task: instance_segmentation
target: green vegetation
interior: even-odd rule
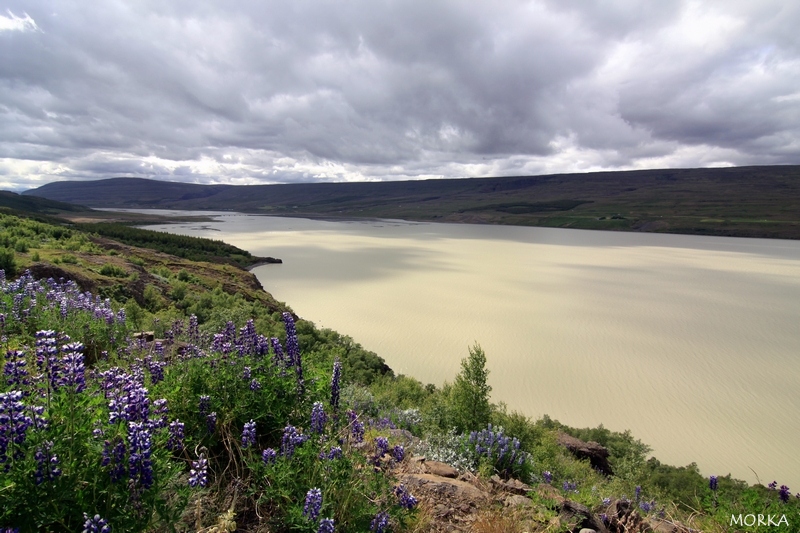
[[[4,377],[0,389],[0,456],[0,528],[20,527],[22,531],[81,531],[94,516],[109,522],[113,531],[317,531],[321,519],[333,518],[338,532],[368,532],[374,519],[384,515],[391,531],[429,531],[433,513],[426,503],[415,508],[395,477],[409,463],[391,448],[403,444],[406,451],[443,461],[485,479],[493,475],[551,487],[531,492],[533,507],[514,511],[489,503],[480,512],[473,531],[490,531],[493,524],[512,532],[574,529],[575,523],[559,522],[557,495],[583,504],[599,516],[610,508],[604,500],[627,497],[642,516],[667,516],[699,531],[718,533],[730,530],[731,515],[785,515],[790,526],[740,528],[747,531],[788,531],[800,521],[800,499],[778,487],[751,486],[721,474],[711,485],[694,464],[674,468],[649,456],[650,448],[630,434],[603,428],[570,428],[546,416],[537,420],[491,402],[488,370],[491,360],[477,344],[470,348],[453,382],[437,386],[393,373],[383,360],[348,337],[292,317],[291,310],[262,291],[250,273],[225,264],[198,263],[88,235],[79,230],[0,213],[0,264],[37,273],[40,282],[25,273],[19,282],[7,271],[0,293]],[[613,475],[603,475],[559,444],[559,432],[606,446]],[[306,498],[314,505],[319,488],[319,511],[304,513]],[[16,250],[20,239],[28,243],[26,252]],[[86,289],[102,296],[86,300]],[[339,382],[334,377],[337,360],[341,370]]]
[[[258,262],[259,258],[254,257],[248,252],[218,240],[181,236],[168,233],[135,228],[120,223],[84,223],[75,225],[77,230],[110,238],[128,245],[151,249],[194,261],[224,262],[246,267]]]
[[[129,178],[118,178],[93,182],[55,182],[26,193],[56,200],[81,202],[100,207],[146,207],[194,210],[233,210],[251,213],[292,216],[356,217],[613,230],[800,239],[800,165],[648,170],[491,178],[439,179],[398,182],[292,184],[248,186],[182,184]]]

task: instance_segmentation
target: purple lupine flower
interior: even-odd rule
[[[553,479],[552,473],[548,471],[544,471],[543,474],[543,478],[545,482],[545,483],[550,484],[552,481],[552,477]]]
[[[281,442],[281,454],[285,457],[289,458],[293,456],[296,447],[306,441],[308,437],[299,432],[296,428],[290,425],[287,425],[284,430]]]
[[[298,395],[303,397],[304,391],[304,382],[301,357],[299,345],[294,321],[292,315],[285,311],[282,315],[286,332],[286,352],[291,365],[295,368],[296,374]]]
[[[710,490],[715,491],[717,490],[718,486],[718,480],[717,476],[712,475],[709,479],[709,486]]]
[[[638,502],[640,500],[642,487],[637,485],[635,488],[635,500]]]
[[[790,490],[787,485],[781,485],[779,492],[779,496],[780,500],[784,503],[788,503],[789,500],[791,495]]]
[[[7,361],[4,367],[4,374],[9,377],[7,379],[7,384],[13,387],[25,385],[29,384],[29,380],[27,379],[28,373],[25,368],[26,364],[25,355],[25,351],[15,350],[8,350],[6,356]]]
[[[102,454],[101,467],[109,467],[109,475],[112,482],[116,482],[123,478],[126,472],[125,458],[126,450],[125,443],[119,438],[113,448],[110,441],[106,440],[104,444],[104,448]]]
[[[768,485],[768,488],[771,490],[777,490],[778,485],[777,482],[778,481],[774,481]]]
[[[600,515],[600,518],[603,523],[607,525],[609,524],[609,518],[607,514],[605,513],[604,513]]]
[[[199,414],[203,415],[207,414],[210,410],[210,395],[201,395],[199,403]]]
[[[209,434],[214,434],[216,430],[217,416],[217,412],[211,412],[206,417],[206,422],[207,430]]]
[[[370,532],[379,533],[386,533],[388,529],[389,525],[389,515],[386,511],[381,511],[375,516],[371,522],[370,528]]]
[[[175,452],[182,451],[184,448],[184,441],[185,435],[184,430],[186,425],[178,420],[175,420],[169,424],[169,437],[166,446],[168,450]]]
[[[84,520],[85,520],[82,533],[110,533],[111,529],[106,520],[102,518],[97,514],[90,518],[87,513],[84,513]]]
[[[577,482],[574,482],[564,481],[562,487],[565,492],[578,492],[577,487]]]
[[[129,459],[129,476],[132,481],[145,489],[150,488],[153,484],[153,467],[151,458],[152,452],[152,443],[150,430],[145,422],[128,422],[128,439],[130,452]]]
[[[410,494],[402,483],[393,489],[395,494],[398,497],[400,506],[408,510],[412,510],[416,506],[418,502],[414,496]]]
[[[326,518],[320,520],[318,531],[317,533],[334,533],[335,529],[334,524],[334,520],[330,518]]]
[[[602,502],[604,506],[608,507],[611,503],[611,498],[605,497],[607,498],[603,498]]]
[[[242,447],[247,448],[256,443],[256,426],[255,422],[251,419],[250,421],[244,424],[242,435]]]
[[[335,414],[338,410],[340,399],[341,364],[341,363],[337,357],[334,363],[331,384],[331,406]]]
[[[251,391],[257,391],[261,389],[262,387],[261,383],[255,378],[253,378],[250,383],[249,387]]]
[[[196,344],[199,339],[199,324],[198,319],[196,315],[192,314],[189,318],[188,335],[189,341]]]
[[[246,366],[245,366],[243,370],[242,379],[245,380],[250,380],[251,378],[251,368]]]
[[[403,461],[405,454],[404,448],[403,446],[398,444],[393,447],[392,453],[394,460],[399,463]]]
[[[277,455],[276,450],[272,448],[268,448],[262,451],[262,461],[266,464],[270,464],[275,462]]]
[[[272,337],[270,340],[274,353],[273,362],[276,366],[282,369],[286,368],[290,365],[286,358],[282,347],[278,338]]]
[[[312,407],[310,428],[312,432],[319,434],[324,433],[326,422],[327,424],[327,416],[324,410],[323,404],[320,402],[314,402]]]
[[[306,495],[302,515],[311,521],[316,521],[320,513],[322,505],[322,493],[320,488],[311,488]]]
[[[61,474],[61,470],[58,468],[59,462],[57,455],[50,453],[54,443],[48,440],[44,445],[36,450],[34,457],[37,463],[34,475],[35,484],[40,485],[47,479],[52,481]]]
[[[338,446],[333,446],[330,450],[327,455],[327,459],[329,460],[333,460],[341,458],[343,454],[342,448]]]
[[[25,407],[21,400],[23,396],[22,391],[12,391],[5,393],[0,393],[0,463],[6,463],[8,448],[10,444],[22,445],[26,438],[28,429],[33,423],[33,419],[24,413]]]
[[[644,513],[648,513],[655,509],[656,508],[656,504],[654,500],[651,502],[643,501],[639,502],[639,507]]]
[[[208,483],[207,471],[208,463],[203,453],[202,452],[199,456],[197,461],[193,461],[188,482],[191,487],[206,487]]]
[[[362,423],[358,419],[358,415],[352,410],[348,410],[347,414],[348,416],[351,428],[351,435],[353,439],[357,444],[363,441],[365,431]]]
[[[376,452],[376,459],[380,459],[384,454],[388,452],[389,446],[388,439],[382,436],[378,436],[375,440]]]

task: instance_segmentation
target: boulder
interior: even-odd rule
[[[580,528],[592,530],[598,533],[608,533],[608,529],[604,525],[601,520],[594,516],[590,509],[584,505],[570,500],[565,500],[561,505],[560,518],[562,522],[573,521],[576,519]]]
[[[458,478],[458,471],[448,464],[437,461],[426,461],[424,464],[426,473],[447,478]]]
[[[482,504],[488,503],[490,499],[488,494],[480,489],[468,483],[454,479],[442,477],[430,474],[406,474],[401,477],[401,481],[410,489],[417,489],[430,494],[437,498],[444,498],[451,505],[456,505],[459,503],[464,503],[476,507]]]
[[[608,461],[609,453],[608,449],[595,442],[586,442],[559,431],[557,439],[558,444],[566,448],[579,459],[588,459],[593,467],[605,475],[613,475],[613,471]]]

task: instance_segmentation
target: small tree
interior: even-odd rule
[[[477,344],[469,349],[469,356],[461,361],[461,371],[455,379],[451,394],[451,398],[454,422],[459,431],[475,430],[485,428],[490,421],[491,411],[489,400],[491,389],[487,382],[489,372],[486,368],[486,358],[484,350]]]

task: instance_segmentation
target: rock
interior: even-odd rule
[[[512,478],[506,481],[501,479],[496,473],[490,479],[491,483],[497,488],[505,491],[523,495],[532,490],[530,486],[518,480]]]
[[[569,500],[565,500],[561,505],[560,517],[562,522],[572,521],[577,518],[578,524],[581,528],[592,530],[596,533],[608,533],[607,529],[601,521],[593,515],[589,508],[582,504]]]
[[[435,461],[426,461],[425,466],[426,472],[430,474],[447,478],[458,478],[458,471],[451,466],[441,462]]]
[[[448,502],[457,501],[463,502],[477,506],[489,502],[489,494],[468,483],[454,479],[446,478],[430,474],[406,474],[401,477],[402,482],[409,488],[415,488],[432,494],[437,497],[446,498]]]
[[[533,500],[524,496],[514,494],[507,496],[503,502],[505,506],[510,507],[517,507],[521,506],[525,507],[529,506],[533,504]]]
[[[588,459],[593,467],[605,475],[613,475],[613,470],[608,462],[609,450],[596,442],[586,442],[559,431],[557,440],[558,444],[566,448],[579,459]]]
[[[581,533],[597,533],[595,530],[587,528],[583,528],[578,532]]]
[[[144,331],[138,332],[133,334],[132,337],[138,340],[142,340],[146,342],[153,342],[155,338],[154,335],[154,331]]]

